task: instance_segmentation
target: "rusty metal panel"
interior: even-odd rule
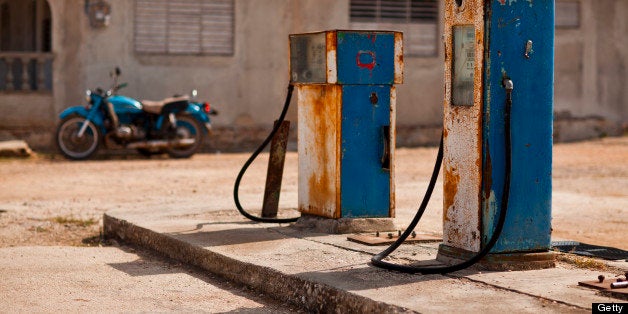
[[[482,79],[484,47],[484,2],[480,0],[465,0],[460,7],[454,0],[446,0],[445,5],[445,26],[444,31],[445,53],[445,88],[444,111],[444,157],[443,161],[444,177],[444,189],[443,240],[445,245],[476,252],[480,250],[481,244],[481,209],[480,204],[482,161],[482,134],[481,130],[482,120]],[[473,26],[475,33],[475,46],[473,80],[474,89],[472,106],[452,106],[453,40],[453,30],[455,26]]]
[[[290,121],[284,120],[280,125],[277,132],[274,136],[271,143],[264,196],[262,210],[262,217],[277,217],[278,208],[283,174],[287,144],[290,125]],[[276,126],[279,121],[275,121]]]
[[[325,32],[317,32],[319,33],[295,34],[289,36],[290,47],[289,52],[290,56],[289,60],[290,76],[290,81],[297,84],[310,83],[326,83],[327,79],[327,64],[328,60],[327,49],[327,36]]]
[[[396,138],[396,99],[397,101],[396,92],[396,87],[392,85],[390,92],[390,132],[389,136],[390,140],[389,152],[390,156],[390,202],[389,217],[395,218],[396,214],[395,210],[396,206],[395,179],[395,166],[396,162],[395,160]]]
[[[298,110],[298,122],[299,180],[298,190],[299,210],[303,213],[331,218],[340,218],[340,180],[339,176],[340,170],[340,134],[341,90],[342,86],[338,85],[322,84],[318,85],[299,85],[297,89],[299,105]]]
[[[394,84],[402,84],[403,82],[404,61],[403,52],[403,33],[399,32],[395,32],[394,37]]]
[[[625,300],[628,300],[628,287],[624,287],[618,288],[616,285],[624,283],[627,278],[620,278],[622,277],[610,279],[605,279],[604,276],[600,276],[597,281],[593,280],[591,281],[584,281],[578,282],[578,285],[589,288],[594,289],[600,290],[600,294]]]
[[[327,31],[326,34],[326,45],[327,67],[327,83],[337,83],[337,33],[334,31]]]

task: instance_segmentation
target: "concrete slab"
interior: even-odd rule
[[[599,273],[611,278],[616,273],[586,270],[559,263],[558,268],[520,272],[480,272],[476,270],[467,270],[447,275],[410,275],[380,269],[369,265],[370,257],[380,251],[382,247],[370,247],[345,240],[347,235],[331,235],[295,229],[287,225],[252,223],[237,215],[235,211],[216,211],[186,208],[155,211],[149,209],[119,210],[109,211],[104,218],[105,235],[144,246],[186,263],[195,265],[233,281],[244,284],[276,298],[311,311],[334,312],[447,312],[460,309],[475,312],[589,312],[593,302],[618,302],[618,300],[603,296],[577,285],[578,280],[595,279]],[[391,260],[398,263],[416,263],[422,260],[433,260],[437,252],[437,244],[402,245]],[[295,215],[290,211],[284,211],[279,216]],[[628,268],[628,262],[618,266]]]
[[[199,312],[224,313],[232,312],[245,313],[293,313],[294,309],[281,304],[269,303],[262,298],[254,296],[242,289],[198,270],[130,247],[86,247],[33,246],[29,247],[10,247],[0,248],[0,308],[3,313],[133,313]]]

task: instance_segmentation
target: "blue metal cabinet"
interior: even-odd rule
[[[496,253],[526,251],[547,251],[550,246],[551,224],[551,188],[553,101],[554,18],[554,0],[549,0],[490,2],[486,29],[488,46],[488,59],[485,64],[485,90],[483,128],[483,155],[484,183],[482,198],[483,220],[483,243],[487,242],[494,229],[501,201],[504,178],[504,118],[505,90],[500,88],[503,77],[509,77],[514,82],[512,116],[512,163],[511,186],[507,221],[499,240],[491,252]]]
[[[290,68],[291,82],[297,85],[298,107],[299,191],[299,210],[303,213],[331,218],[374,217],[394,217],[394,162],[395,92],[394,83],[401,83],[403,66],[401,33],[381,31],[329,31],[317,33],[290,35]]]
[[[390,164],[386,165],[386,154],[390,154],[390,147],[386,147],[389,142],[390,110],[390,100],[391,86],[353,85],[342,86],[341,161],[341,175],[340,184],[342,217],[388,217],[390,208],[391,183]]]

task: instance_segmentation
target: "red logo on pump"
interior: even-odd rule
[[[359,51],[356,56],[356,62],[357,66],[361,68],[365,68],[371,71],[373,70],[376,64],[376,60],[375,53],[372,51]]]

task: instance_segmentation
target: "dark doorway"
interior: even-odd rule
[[[15,91],[50,91],[52,87],[52,63],[53,59],[51,54],[52,24],[51,11],[47,0],[0,0],[0,91],[10,92]]]

